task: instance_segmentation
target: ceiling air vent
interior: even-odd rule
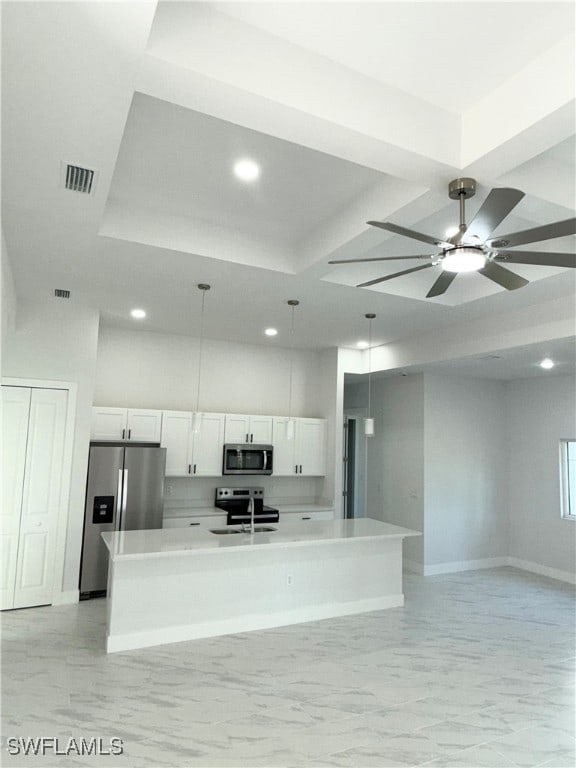
[[[70,291],[65,289],[55,289],[54,292],[55,297],[59,298],[68,299],[70,298]]]
[[[65,181],[64,185],[66,189],[85,194],[90,194],[92,190],[95,175],[95,171],[75,165],[67,164],[65,170]]]

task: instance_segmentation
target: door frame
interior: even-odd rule
[[[69,593],[62,590],[65,564],[66,543],[68,528],[71,482],[74,442],[78,385],[74,382],[14,377],[1,377],[0,385],[36,389],[49,389],[66,390],[68,394],[67,401],[64,447],[61,474],[60,509],[57,522],[51,604],[55,605],[78,601],[78,597],[71,601]]]

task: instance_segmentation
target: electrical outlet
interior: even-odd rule
[[[174,491],[174,488],[172,484],[167,484],[165,489],[166,491],[166,495],[168,496],[172,496]]]
[[[293,576],[290,574],[288,574],[286,579],[286,583],[289,587],[293,585]]]

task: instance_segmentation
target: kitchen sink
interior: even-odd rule
[[[210,532],[214,534],[222,535],[231,534],[238,534],[242,532],[240,530],[224,529],[211,529]]]
[[[244,531],[237,529],[211,529],[210,532],[214,534],[221,535],[233,534],[250,533],[249,529]],[[276,531],[277,529],[273,527],[265,526],[254,526],[254,533],[260,533]]]

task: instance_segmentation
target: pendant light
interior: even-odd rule
[[[293,299],[286,302],[291,308],[291,322],[290,339],[291,343],[290,358],[289,392],[288,420],[286,423],[286,440],[293,440],[295,432],[295,421],[292,415],[293,378],[294,346],[295,311],[300,302]]]
[[[206,292],[212,288],[209,284],[201,283],[197,286],[202,293],[201,317],[200,322],[199,351],[198,358],[197,381],[196,404],[192,419],[192,433],[199,433],[202,420],[202,415],[199,411],[200,395],[201,379],[204,331],[204,322],[205,304]]]
[[[371,415],[371,359],[372,337],[372,321],[375,319],[376,315],[372,313],[368,313],[364,316],[369,322],[369,332],[368,336],[369,340],[368,345],[368,405],[367,416],[364,420],[364,433],[366,437],[374,436],[374,419]]]

